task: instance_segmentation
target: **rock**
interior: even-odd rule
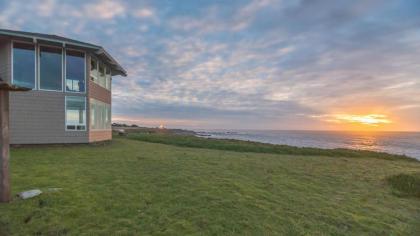
[[[119,129],[118,132],[119,136],[125,136],[126,134],[125,130],[123,129]]]
[[[25,191],[18,194],[18,198],[19,197],[23,199],[27,199],[32,198],[41,194],[42,192],[42,191],[38,189],[34,189],[34,190]]]

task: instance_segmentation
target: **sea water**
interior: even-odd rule
[[[385,152],[395,154],[401,154],[416,158],[420,160],[420,132],[355,132],[333,131],[280,131],[236,130],[200,130],[197,135],[205,136],[211,138],[221,138],[253,141],[274,144],[282,144],[301,147],[330,148],[344,148]]]

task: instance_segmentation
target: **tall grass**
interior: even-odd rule
[[[420,198],[420,173],[416,173],[418,174],[400,174],[392,176],[388,178],[387,179],[388,182],[395,191],[394,193],[395,193],[400,196],[411,197],[416,197]]]
[[[112,142],[99,145],[38,146],[15,148],[11,149],[11,177],[13,194],[36,188],[43,190],[50,188],[62,188],[57,192],[45,192],[37,197],[25,200],[14,199],[11,204],[0,204],[0,235],[302,235],[420,235],[420,200],[416,198],[402,198],[394,195],[390,186],[382,184],[385,177],[403,174],[420,173],[420,162],[394,161],[369,158],[344,158],[309,156],[265,154],[248,152],[236,152],[171,146],[116,137]],[[198,145],[193,137],[176,137],[174,142],[189,141]],[[216,140],[208,140],[207,145],[222,145]],[[205,138],[196,141],[206,142]]]

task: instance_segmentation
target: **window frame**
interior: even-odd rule
[[[38,60],[37,67],[38,75],[37,73],[38,79],[38,90],[42,91],[57,92],[64,92],[63,85],[64,87],[64,72],[65,70],[64,53],[63,54],[64,48],[59,46],[54,46],[43,44],[38,44],[37,48],[38,48],[37,58]],[[40,59],[41,53],[41,47],[57,48],[61,50],[61,64],[62,68],[61,79],[61,90],[56,90],[42,89],[40,85],[41,81],[41,75],[40,71],[41,63],[41,57]]]
[[[88,117],[87,112],[87,98],[84,96],[75,96],[69,95],[71,96],[65,96],[65,111],[64,109],[65,117],[65,131],[68,132],[73,132],[71,131],[80,132],[86,132],[87,130],[87,124],[88,126],[87,117]],[[84,123],[84,128],[83,130],[73,129],[68,129],[67,126],[70,125],[74,125],[72,124],[67,124],[67,98],[70,97],[79,97],[84,98],[85,112]],[[74,126],[78,127],[77,126],[76,123]]]
[[[14,43],[18,43],[31,45],[34,46],[34,73],[34,88],[31,90],[37,90],[38,88],[38,84],[37,80],[38,74],[38,57],[37,45],[34,43],[29,42],[25,41],[15,40],[11,40],[10,52],[10,56],[11,60],[10,59],[11,65],[11,84],[14,84],[14,55],[13,51],[14,47]]]
[[[86,52],[82,50],[74,49],[64,48],[64,64],[63,62],[64,68],[64,83],[63,81],[64,90],[66,93],[81,94],[86,94],[87,87],[87,83],[86,79],[87,75],[86,65],[87,61]],[[85,91],[83,92],[68,91],[67,88],[66,84],[67,82],[67,50],[71,51],[75,51],[83,53],[84,57],[84,69],[83,67],[84,75],[84,81]],[[89,74],[90,76],[90,72],[89,70]]]

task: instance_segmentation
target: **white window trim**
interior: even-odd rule
[[[63,88],[64,86],[64,74],[65,68],[64,59],[64,52],[63,54],[64,49],[63,47],[47,45],[43,44],[38,44],[37,49],[38,47],[38,52],[37,57],[38,61],[37,65],[38,77],[38,90],[42,91],[57,92],[64,92]],[[62,86],[61,90],[54,90],[42,89],[40,85],[41,80],[40,67],[40,62],[41,64],[40,57],[41,52],[40,49],[42,47],[58,48],[61,49],[61,53],[62,57],[61,58],[62,74],[61,76]]]
[[[73,132],[71,131],[79,132],[83,132],[87,131],[87,101],[86,97],[82,96],[73,96],[69,95],[71,96],[65,96],[65,131]],[[82,130],[72,129],[67,129],[67,97],[83,97],[85,101],[85,111],[84,124],[82,124],[86,127]],[[70,125],[74,125],[76,126],[81,124],[68,124]]]
[[[15,42],[18,43],[26,44],[34,46],[34,63],[35,61],[34,68],[34,88],[31,90],[36,90],[37,88],[38,83],[37,82],[37,75],[38,71],[37,64],[37,45],[33,43],[22,41],[16,40],[12,40],[10,45],[11,45],[10,49],[11,67],[11,83],[14,84],[14,58],[13,54],[14,44]]]
[[[87,87],[86,76],[86,65],[87,61],[86,52],[85,52],[81,50],[74,49],[64,48],[64,85],[63,83],[64,87],[66,93],[79,94],[86,94]],[[84,75],[84,83],[85,85],[84,92],[80,92],[68,91],[67,88],[66,84],[67,82],[67,50],[72,51],[77,51],[83,53],[84,57],[84,69],[83,67]],[[90,70],[89,73],[90,75]]]

